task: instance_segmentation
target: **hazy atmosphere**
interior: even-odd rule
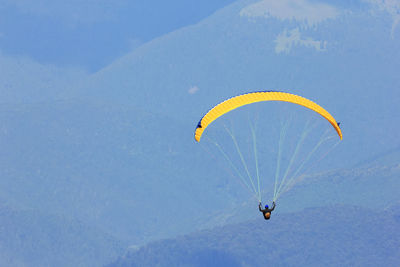
[[[202,0],[114,0],[36,0],[0,0],[0,202],[0,266],[381,266],[400,266],[400,255],[400,0]]]

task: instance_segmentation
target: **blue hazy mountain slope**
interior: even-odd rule
[[[400,32],[391,13],[370,3],[362,2],[345,7],[332,4],[322,4],[322,11],[318,11],[320,3],[313,1],[300,1],[305,14],[291,8],[292,1],[286,0],[276,7],[268,1],[239,1],[217,12],[202,22],[151,41],[92,76],[86,87],[88,99],[101,99],[118,104],[124,103],[141,107],[179,119],[183,122],[188,135],[203,114],[214,105],[231,96],[253,90],[282,90],[302,95],[316,101],[332,113],[342,124],[344,139],[337,158],[331,160],[339,166],[351,167],[368,158],[399,145],[397,135],[399,118],[396,114],[398,109],[400,80],[397,74],[400,60],[399,46],[400,42]],[[274,123],[274,117],[267,122]],[[289,14],[283,13],[288,8]]]
[[[93,71],[97,70],[108,64],[117,58],[154,38],[185,26],[196,23],[216,10],[234,1],[232,0],[204,0],[200,2],[195,0],[173,0],[169,1],[159,0],[116,0],[111,3],[105,0],[93,1],[72,0],[67,2],[58,0],[21,1],[4,0],[0,1],[0,50],[13,55],[27,55],[40,62],[84,68]]]
[[[275,213],[278,214],[297,211],[307,207],[320,207],[349,204],[379,210],[396,204],[399,200],[400,181],[398,178],[400,174],[399,163],[394,165],[380,166],[371,166],[353,169],[324,172],[306,176],[298,180],[291,190],[283,194],[278,201],[278,207]],[[240,222],[242,218],[252,218],[259,215],[255,204],[254,199],[249,199],[245,202],[241,202],[239,206],[231,209],[219,218],[220,224],[236,222]],[[206,225],[210,227],[216,224],[211,223]]]
[[[192,141],[192,137],[180,131],[182,124],[167,117],[128,107],[72,101],[9,107],[1,113],[2,126],[0,159],[1,169],[0,191],[1,197],[12,203],[45,213],[56,214],[79,220],[117,238],[126,244],[141,244],[157,239],[233,222],[239,222],[259,215],[255,202],[240,184],[216,165],[213,158],[204,158],[204,152],[194,153],[177,144]],[[281,197],[277,213],[300,210],[306,207],[348,203],[377,208],[399,201],[400,182],[397,178],[400,171],[397,164],[392,166],[336,171],[309,176],[299,181],[293,189]],[[160,125],[166,129],[161,136],[157,129]],[[203,166],[216,166],[207,169]]]
[[[154,242],[130,252],[109,266],[230,266],[366,266],[397,266],[400,262],[399,254],[400,234],[397,230],[400,226],[400,221],[394,217],[392,212],[344,205],[307,209],[302,211],[274,216],[267,222],[261,219],[199,232],[173,239]],[[398,205],[395,209],[400,210]]]
[[[115,260],[117,256],[121,254],[125,245],[117,239],[113,237],[95,229],[92,225],[88,225],[77,220],[72,220],[63,216],[42,212],[32,209],[19,208],[9,203],[5,204],[4,198],[0,207],[0,266],[97,266]]]
[[[178,145],[183,139],[190,143],[192,138],[179,131],[181,124],[168,118],[137,109],[100,104],[91,104],[74,101],[6,106],[1,115],[4,127],[2,132],[1,144],[4,149],[0,151],[2,180],[0,188],[1,196],[10,201],[30,208],[77,218],[124,240],[133,243],[141,243],[151,239],[173,235],[181,231],[189,231],[198,227],[208,219],[201,215],[223,208],[224,202],[232,197],[225,185],[235,189],[236,183],[230,179],[214,179],[222,176],[219,170],[209,172],[202,168],[203,164],[212,164],[212,160],[199,161],[198,154],[194,154]],[[193,201],[208,201],[195,209],[191,209]],[[157,130],[160,125],[164,125],[164,136],[168,136],[168,143]],[[210,188],[212,196],[205,194]]]
[[[301,205],[312,206],[328,206],[334,203],[351,203],[355,205],[377,209],[381,209],[384,207],[389,206],[398,201],[398,191],[400,188],[400,182],[397,178],[400,174],[399,163],[394,165],[378,166],[371,166],[346,170],[334,171],[312,175],[304,178],[296,184],[292,191],[289,191],[286,196],[282,200],[282,204],[289,206],[293,209],[300,208]],[[296,199],[301,199],[302,203],[296,203]]]
[[[77,68],[63,68],[52,65],[44,65],[34,61],[24,56],[15,57],[6,55],[0,51],[0,101],[1,105],[21,104],[35,102],[47,102],[56,101],[60,99],[66,99],[75,98],[79,95],[78,84],[87,78],[87,74],[81,69]]]

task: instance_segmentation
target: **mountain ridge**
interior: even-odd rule
[[[376,265],[395,266],[399,260],[399,252],[400,234],[392,232],[400,226],[387,211],[376,211],[373,217],[369,209],[345,205],[340,205],[335,207],[311,208],[298,212],[283,214],[274,214],[269,222],[261,218],[238,224],[228,225],[183,236],[173,239],[164,240],[155,242],[127,253],[115,262],[106,266],[146,266],[150,265],[165,266],[203,266],[208,263],[212,266],[264,266],[269,263],[277,266],[322,264],[329,266],[360,264],[364,266],[372,266]]]

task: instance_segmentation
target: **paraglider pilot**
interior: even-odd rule
[[[275,201],[273,201],[273,204],[271,209],[269,209],[268,205],[265,205],[265,209],[262,209],[261,205],[262,206],[261,202],[259,202],[259,209],[261,213],[262,211],[265,220],[269,220],[270,219],[271,213],[275,208],[276,204],[275,206]]]

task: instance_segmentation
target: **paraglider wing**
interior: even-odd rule
[[[339,125],[330,113],[320,106],[312,101],[300,96],[288,93],[275,91],[262,91],[258,92],[247,93],[242,95],[236,96],[222,102],[214,107],[209,111],[205,114],[199,122],[195,131],[195,140],[199,142],[204,131],[211,123],[219,117],[239,107],[253,103],[264,101],[283,101],[292,103],[300,105],[310,109],[316,112],[330,122],[330,123],[335,129],[341,140],[342,138],[342,133]]]

